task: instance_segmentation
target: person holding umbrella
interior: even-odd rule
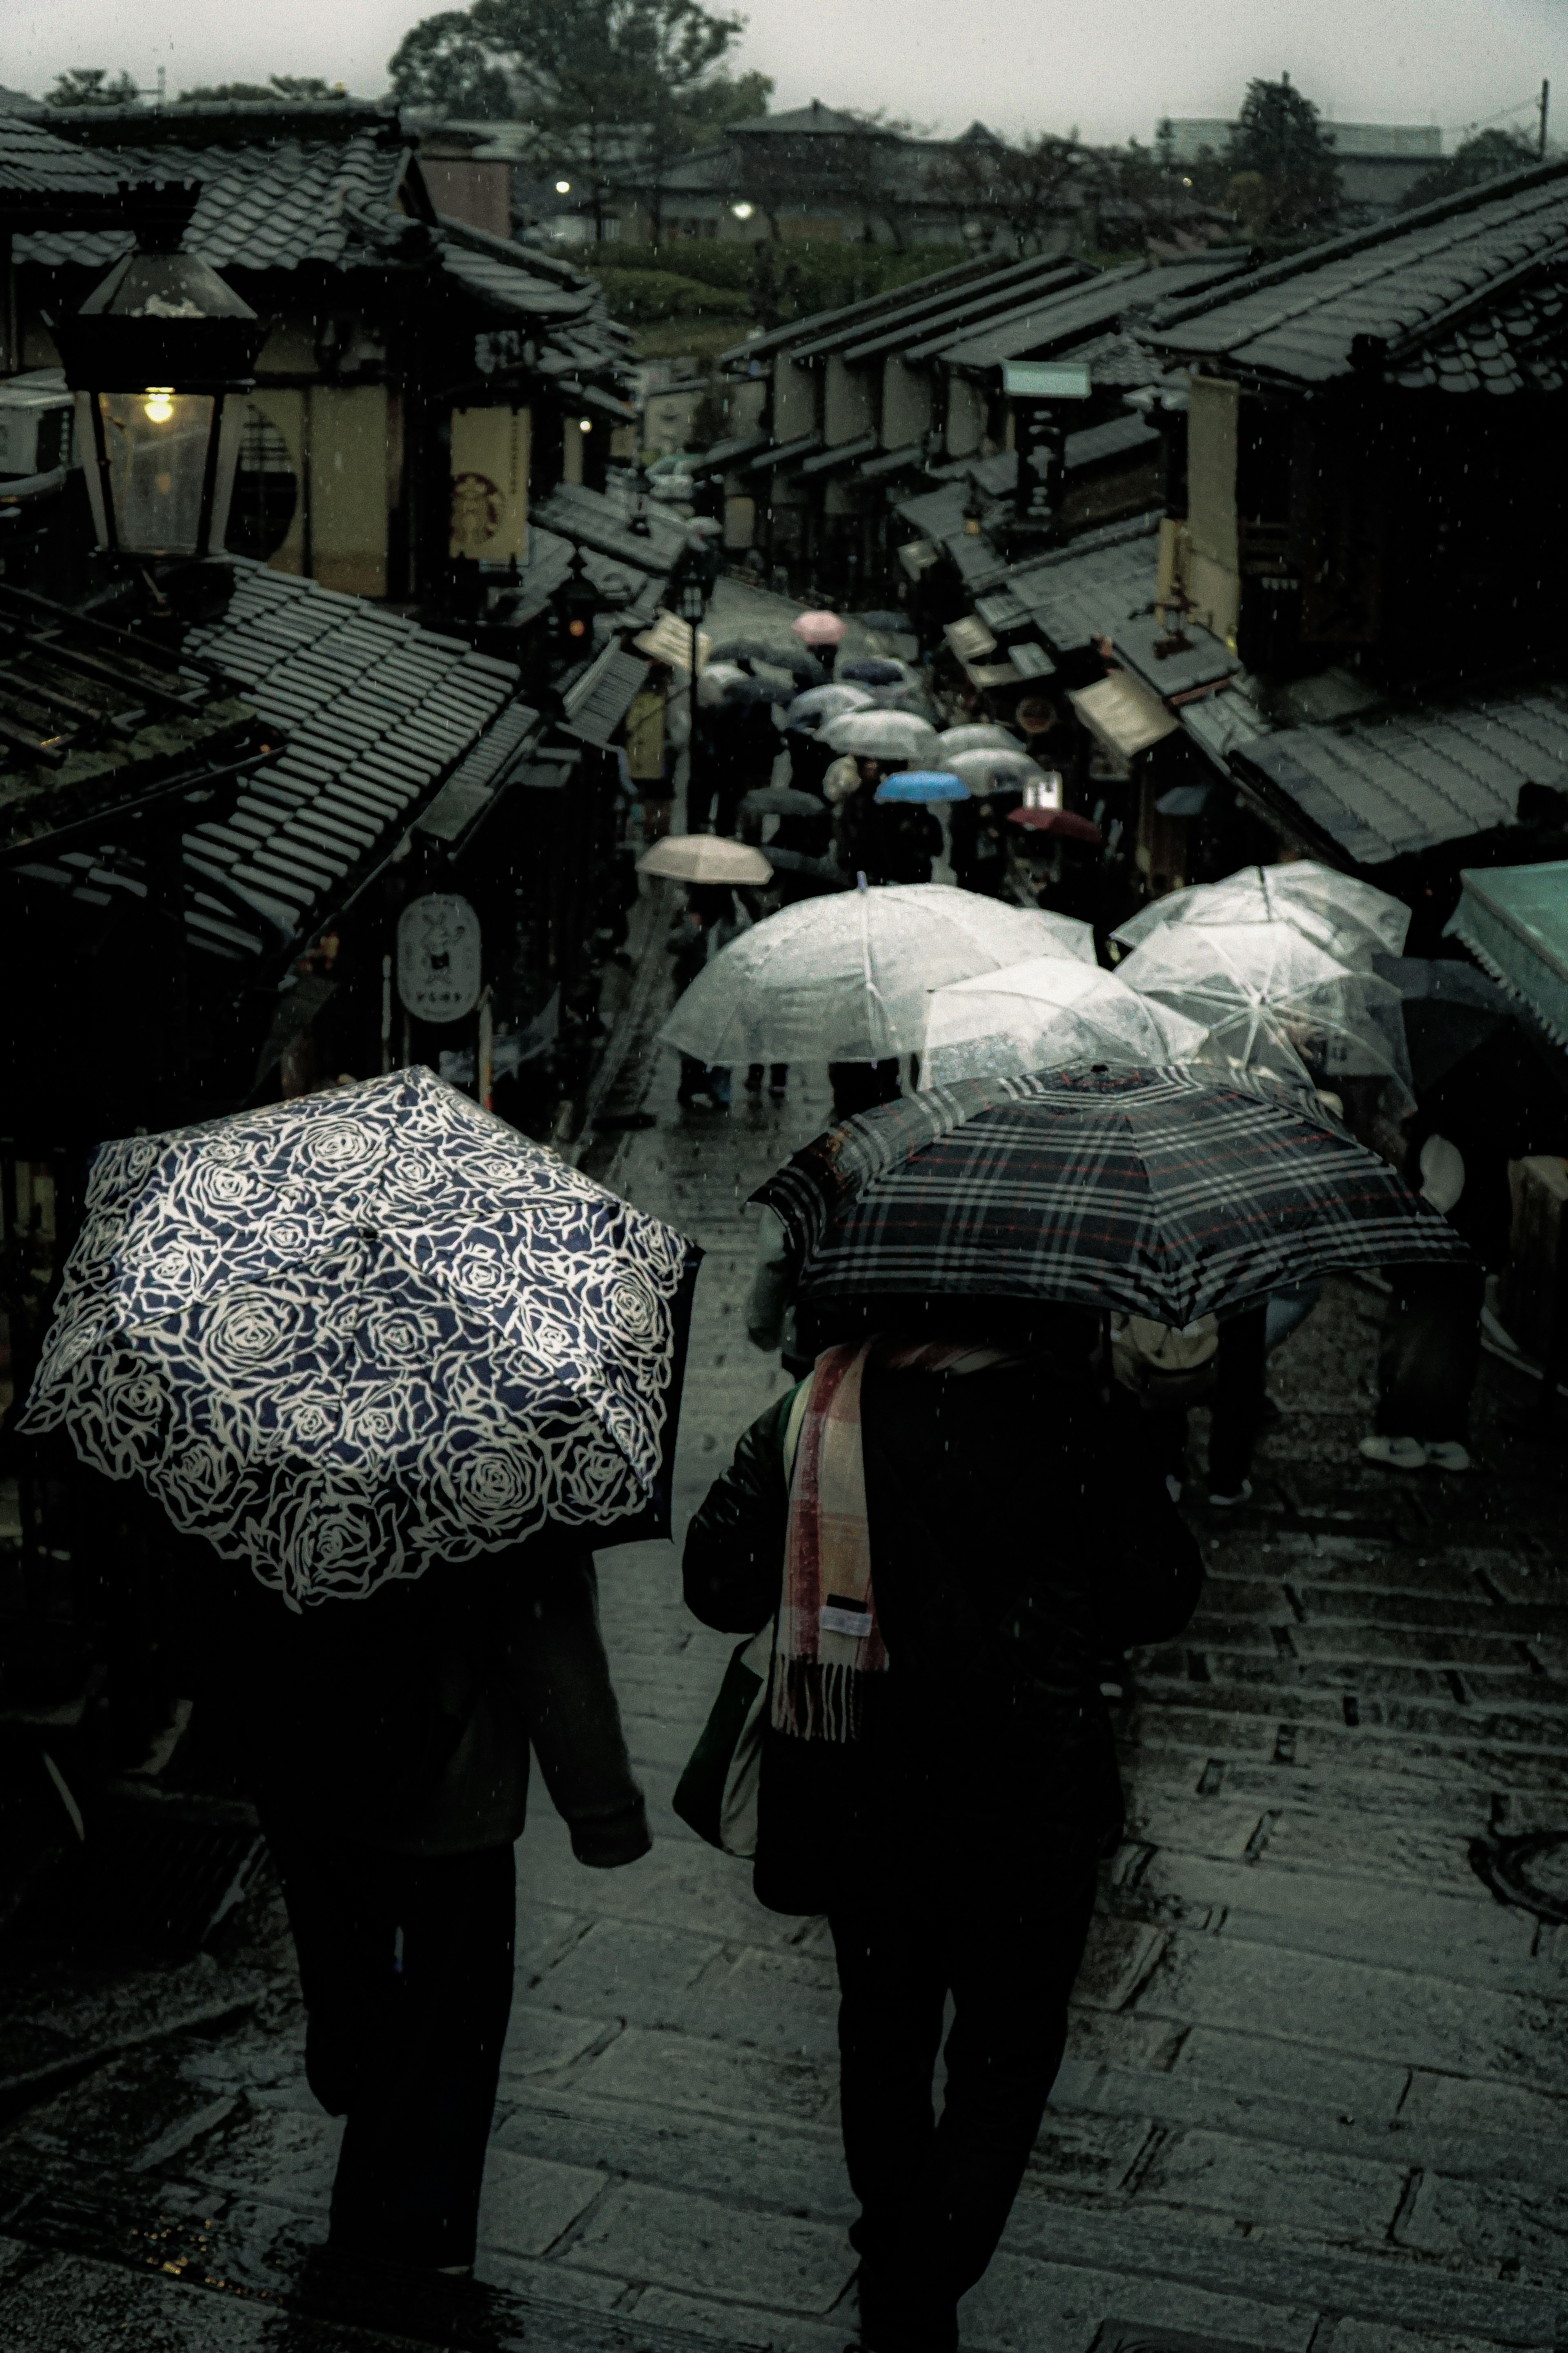
[[[705,1624],[748,1634],[773,1622],[756,1803],[753,1890],[771,1909],[827,1915],[839,1971],[842,2126],[858,2221],[862,2353],[955,2353],[959,2299],[983,2274],[1006,2222],[1064,2047],[1067,2004],[1084,1946],[1099,1859],[1117,1842],[1122,1809],[1098,1665],[1135,1642],[1172,1639],[1196,1606],[1202,1565],[1149,1451],[1122,1444],[1109,1406],[1105,1326],[1113,1310],[1186,1329],[1204,1314],[1254,1309],[1283,1282],[1330,1268],[1457,1261],[1463,1248],[1442,1219],[1297,1088],[1166,1070],[1079,1068],[954,1082],[834,1129],[795,1155],[753,1198],[779,1222],[809,1377],[751,1426],[689,1526],[682,1568],[687,1603]],[[932,2116],[933,2072],[948,1997],[954,2005],[941,2124]],[[1026,1446],[998,1449],[997,1431],[1027,1433]]]
[[[673,1441],[697,1256],[694,1248],[416,1067],[186,1130],[101,1147],[26,1413],[30,1430],[67,1431],[83,1462],[110,1478],[139,1477],[168,1518],[207,1658],[207,1701],[232,1733],[283,1886],[308,2016],[306,2073],[321,2105],[346,2119],[331,2200],[328,2249],[344,2258],[441,2274],[471,2266],[486,2148],[511,1997],[515,1842],[524,1822],[531,1745],[581,1862],[600,1868],[633,1862],[650,1843],[595,1621],[593,1546],[667,1530]]]

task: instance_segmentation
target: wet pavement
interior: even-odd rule
[[[1381,1301],[1373,1286],[1339,1282],[1273,1366],[1281,1416],[1268,1432],[1250,1507],[1192,1513],[1210,1571],[1200,1614],[1177,1643],[1142,1655],[1120,1722],[1130,1814],[1127,1841],[1107,1871],[1064,2068],[1000,2255],[963,2313],[971,2353],[1078,2353],[1161,2342],[1298,2353],[1451,2353],[1568,2343],[1568,1613],[1562,1454],[1522,1430],[1535,1398],[1489,1356],[1481,1377],[1477,1469],[1468,1476],[1385,1474],[1360,1462]],[[756,1907],[746,1868],[690,1838],[668,1801],[732,1645],[684,1617],[675,1551],[646,1545],[602,1556],[605,1628],[657,1839],[649,1858],[612,1874],[581,1870],[542,1792],[521,1846],[518,1987],[491,2149],[476,2288],[428,2291],[325,2274],[317,2261],[337,2136],[303,2084],[301,2018],[286,1936],[265,1894],[243,1907],[218,1953],[134,1986],[35,1977],[10,2005],[44,2066],[78,2049],[82,2077],[24,2105],[0,2138],[0,2342],[48,2353],[120,2347],[320,2353],[373,2343],[591,2348],[736,2347],[837,2353],[853,2334],[848,2192],[837,2136],[834,1975],[825,1928]],[[784,1378],[744,1338],[748,1190],[826,1114],[826,1073],[796,1071],[782,1108],[738,1094],[728,1118],[680,1119],[672,1058],[648,1054],[645,1032],[611,1107],[647,1103],[658,1126],[591,1145],[584,1165],[704,1243],[678,1465],[678,1525]],[[1483,1873],[1536,1903],[1502,1902]]]

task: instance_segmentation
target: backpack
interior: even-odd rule
[[[1135,1395],[1145,1410],[1183,1410],[1205,1398],[1215,1387],[1217,1376],[1218,1325],[1216,1316],[1209,1314],[1181,1329],[1142,1316],[1118,1314],[1111,1317],[1112,1367],[1116,1380]]]

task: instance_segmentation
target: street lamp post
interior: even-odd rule
[[[139,227],[137,249],[115,265],[77,313],[52,325],[69,387],[75,394],[89,497],[100,547],[110,555],[134,559],[203,558],[223,551],[247,391],[267,326],[204,259],[178,249],[200,190],[194,183],[125,187],[126,206]]]

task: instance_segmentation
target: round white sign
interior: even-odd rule
[[[447,1023],[462,1018],[475,1008],[481,990],[481,940],[479,916],[469,902],[458,895],[432,893],[410,902],[400,915],[397,936],[397,976],[400,999],[410,1015],[431,1023]]]

